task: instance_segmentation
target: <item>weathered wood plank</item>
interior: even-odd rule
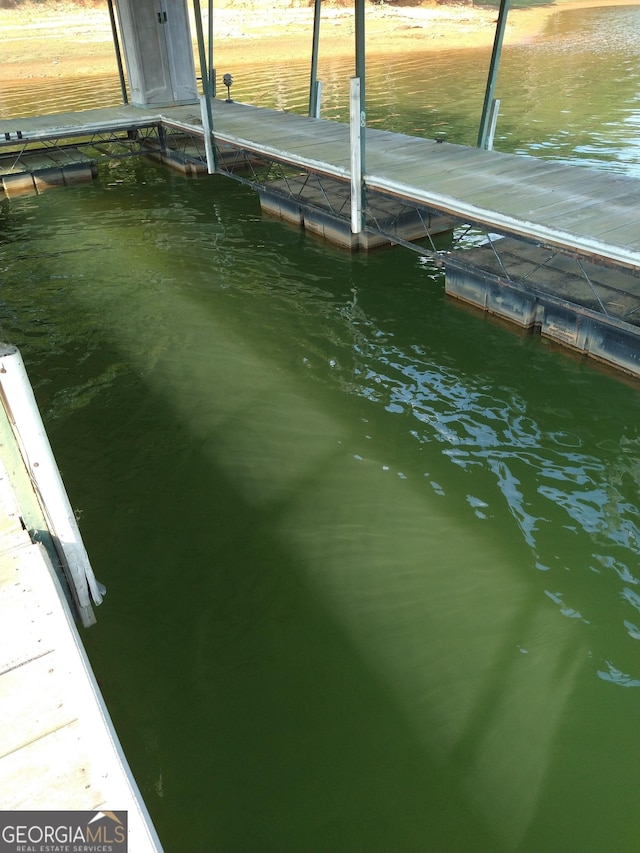
[[[640,268],[631,206],[640,203],[640,180],[628,176],[607,174],[586,168],[493,151],[486,151],[367,127],[366,178],[369,187],[463,217],[474,215],[479,223],[492,224],[507,232],[564,246],[571,249]],[[349,130],[345,124],[216,99],[212,103],[214,134],[223,142],[343,180],[349,177]],[[44,139],[67,131],[91,133],[99,125],[111,129],[133,125],[147,126],[164,121],[195,133],[203,133],[197,104],[164,109],[160,112],[125,106],[28,119],[13,119],[0,121],[0,147],[4,132],[26,131]],[[530,234],[523,227],[523,223],[530,223]],[[601,215],[595,215],[595,204],[599,206]],[[587,223],[595,230],[588,234]]]
[[[615,226],[608,230],[600,232],[596,235],[605,240],[610,240],[618,244],[623,244],[640,252],[640,223],[637,219],[633,222]]]
[[[146,853],[161,853],[161,847],[110,721],[59,583],[43,546],[32,543],[21,522],[21,507],[4,463],[0,457],[0,720],[0,807],[7,810],[122,809],[128,811],[129,849]],[[13,461],[4,432],[0,452],[12,468]]]
[[[74,686],[64,674],[60,675],[60,665],[54,653],[50,652],[21,666],[16,667],[0,675],[0,699],[3,709],[3,724],[0,728],[0,756],[5,756],[67,725],[75,719],[67,701],[67,695],[73,695]],[[5,697],[10,697],[10,701],[3,701]]]

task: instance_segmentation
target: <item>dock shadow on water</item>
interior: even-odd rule
[[[444,301],[442,280],[429,264],[402,249],[355,257],[340,253],[277,222],[261,219],[256,198],[225,180],[185,181],[148,164],[118,163],[96,185],[3,204],[1,331],[21,348],[93,563],[109,592],[93,629],[82,634],[120,736],[167,851],[490,853],[497,850],[530,853],[633,853],[638,847],[637,697],[640,600],[637,559],[640,537],[635,477],[640,456],[636,388],[555,352],[538,339],[518,336]]]

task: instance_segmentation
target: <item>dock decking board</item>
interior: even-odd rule
[[[616,266],[640,270],[640,254],[634,205],[640,206],[640,180],[629,176],[598,172],[584,167],[545,161],[533,157],[481,150],[367,127],[366,134],[365,182],[368,189],[518,238],[548,245]],[[350,180],[349,125],[341,123],[216,99],[212,101],[214,134],[219,142],[266,158],[344,181]],[[101,129],[148,127],[161,124],[196,135],[203,135],[199,104],[153,110],[124,106],[50,116],[0,121],[0,147],[5,134],[12,136],[20,129],[25,141],[61,137],[66,133],[86,135]]]
[[[130,850],[142,853],[161,853],[161,847],[125,759],[95,681],[62,590],[42,544],[33,544],[28,533],[23,527],[17,498],[3,462],[8,450],[4,442],[0,444],[0,715],[0,810],[127,810]]]
[[[497,225],[508,231],[508,218],[519,220],[512,233],[527,236],[529,222],[537,226],[533,239],[546,236],[551,243],[631,266],[640,266],[640,255],[624,240],[619,240],[623,233],[614,226],[617,221],[622,229],[628,222],[629,207],[640,199],[640,180],[626,176],[604,174],[582,167],[548,162],[529,157],[477,150],[383,131],[367,130],[366,168],[368,185],[385,192],[393,182],[408,186],[404,197],[425,205],[438,207],[439,197],[447,194],[446,213],[466,215],[471,201],[487,213],[479,218],[484,224]],[[271,128],[281,114],[259,108],[233,104],[214,110],[214,129],[229,143],[246,144],[254,150],[346,179],[349,175],[348,126],[285,113],[286,134]],[[609,234],[612,252],[600,241],[590,246],[584,241],[592,235],[580,227],[577,240],[572,242],[571,228],[566,225],[566,211],[557,209],[558,216],[544,221],[550,204],[568,202],[568,209],[596,203],[601,211],[600,219],[614,224],[599,232]],[[456,210],[456,200],[461,201],[463,209]]]
[[[478,218],[482,223],[509,231],[509,218],[516,221],[513,233],[526,236],[531,223],[537,226],[534,238],[546,237],[553,244],[631,265],[640,265],[640,255],[616,240],[623,233],[614,226],[624,227],[628,222],[628,210],[616,201],[622,196],[640,200],[640,182],[634,178],[604,175],[588,169],[495,152],[487,152],[395,134],[385,131],[367,130],[366,182],[375,189],[388,191],[393,183],[407,187],[404,197],[437,209],[442,196],[448,196],[444,212],[465,215],[470,205],[486,212]],[[279,134],[269,130],[279,114],[243,105],[226,105],[227,110],[214,110],[214,129],[233,144],[233,133],[250,139],[253,146],[271,154],[311,167],[323,162],[325,173],[345,177],[348,172],[348,126],[286,114],[285,125],[297,133]],[[601,220],[609,223],[600,233],[610,234],[611,249],[600,241],[587,245],[590,234],[583,228],[577,227],[577,240],[572,240],[571,228],[566,223],[568,212],[586,204],[598,204]],[[568,202],[568,209],[547,222],[544,218],[551,194],[555,203]],[[331,124],[331,144],[328,148],[323,136],[327,124]],[[247,131],[258,119],[252,135]],[[457,200],[463,202],[462,209],[455,204]]]

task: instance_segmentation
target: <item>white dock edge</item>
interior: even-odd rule
[[[0,810],[128,811],[128,853],[161,853],[162,847],[123,752],[97,684],[68,605],[44,547],[33,543],[21,524],[19,507],[4,466],[0,463],[0,720]]]
[[[0,400],[12,427],[14,438],[19,447],[24,466],[36,493],[50,533],[55,538],[58,555],[62,562],[70,591],[72,595],[80,618],[85,627],[94,624],[96,620],[91,605],[91,598],[98,606],[102,601],[104,590],[96,580],[80,534],[74,512],[71,506],[42,421],[36,400],[20,354],[16,347],[8,344],[0,344]]]

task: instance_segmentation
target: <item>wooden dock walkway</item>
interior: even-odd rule
[[[15,482],[15,448],[9,446],[8,431],[3,431],[0,443],[0,719],[0,812],[40,811],[127,812],[129,853],[161,853],[162,847],[119,742],[84,649],[65,593],[44,544],[33,541],[26,528]],[[1,405],[0,417],[7,419]]]
[[[574,252],[599,262],[640,270],[640,179],[546,161],[527,156],[506,154],[367,128],[365,179],[367,187],[513,236]],[[350,180],[349,126],[340,123],[216,99],[212,101],[214,133],[218,141],[280,162],[345,181]],[[123,131],[163,125],[201,136],[203,131],[198,104],[154,110],[124,106],[82,112],[0,120],[0,149],[28,142],[67,139],[112,131]]]
[[[400,209],[429,219],[420,236],[438,232],[438,222],[466,225],[485,235],[498,265],[468,251],[428,249],[416,236],[405,239],[376,219],[373,200],[366,210],[367,229],[436,257],[447,270],[447,292],[526,328],[536,329],[568,346],[640,377],[640,182],[638,178],[537,159],[367,128],[364,178],[367,199],[395,201]],[[324,187],[319,190],[328,200],[328,215],[315,232],[337,235],[330,218],[349,234],[349,211],[345,209],[344,187],[350,184],[350,127],[345,124],[216,99],[211,104],[219,171],[231,174],[222,151],[240,152],[250,168],[252,159],[313,176],[314,180],[333,182],[341,208],[336,216]],[[154,110],[123,106],[74,113],[0,121],[0,181],[7,172],[7,151],[15,158],[39,144],[42,148],[73,146],[74,140],[90,140],[92,136],[147,134],[158,154],[172,134],[200,141],[193,159],[205,170],[204,132],[200,103]],[[300,210],[317,208],[309,186],[289,203],[284,197],[293,182],[255,175],[246,181],[259,190],[264,209],[308,226]],[[558,272],[565,274],[560,255],[574,263],[574,287],[557,290]],[[520,241],[532,275],[516,259],[513,277],[504,265],[513,261],[513,241]],[[467,286],[477,271],[481,286]],[[553,312],[553,319],[545,324],[545,312]]]
[[[483,150],[380,130],[367,129],[365,182],[370,189],[407,199],[466,221],[478,222],[501,232],[573,251],[600,261],[640,270],[640,179],[542,160],[532,157]],[[213,100],[214,134],[219,141],[272,159],[343,180],[349,180],[349,127],[345,124],[236,103]],[[125,106],[30,118],[3,119],[0,123],[0,146],[25,141],[78,137],[100,132],[164,125],[202,136],[199,105],[178,107],[163,107],[157,111]]]

